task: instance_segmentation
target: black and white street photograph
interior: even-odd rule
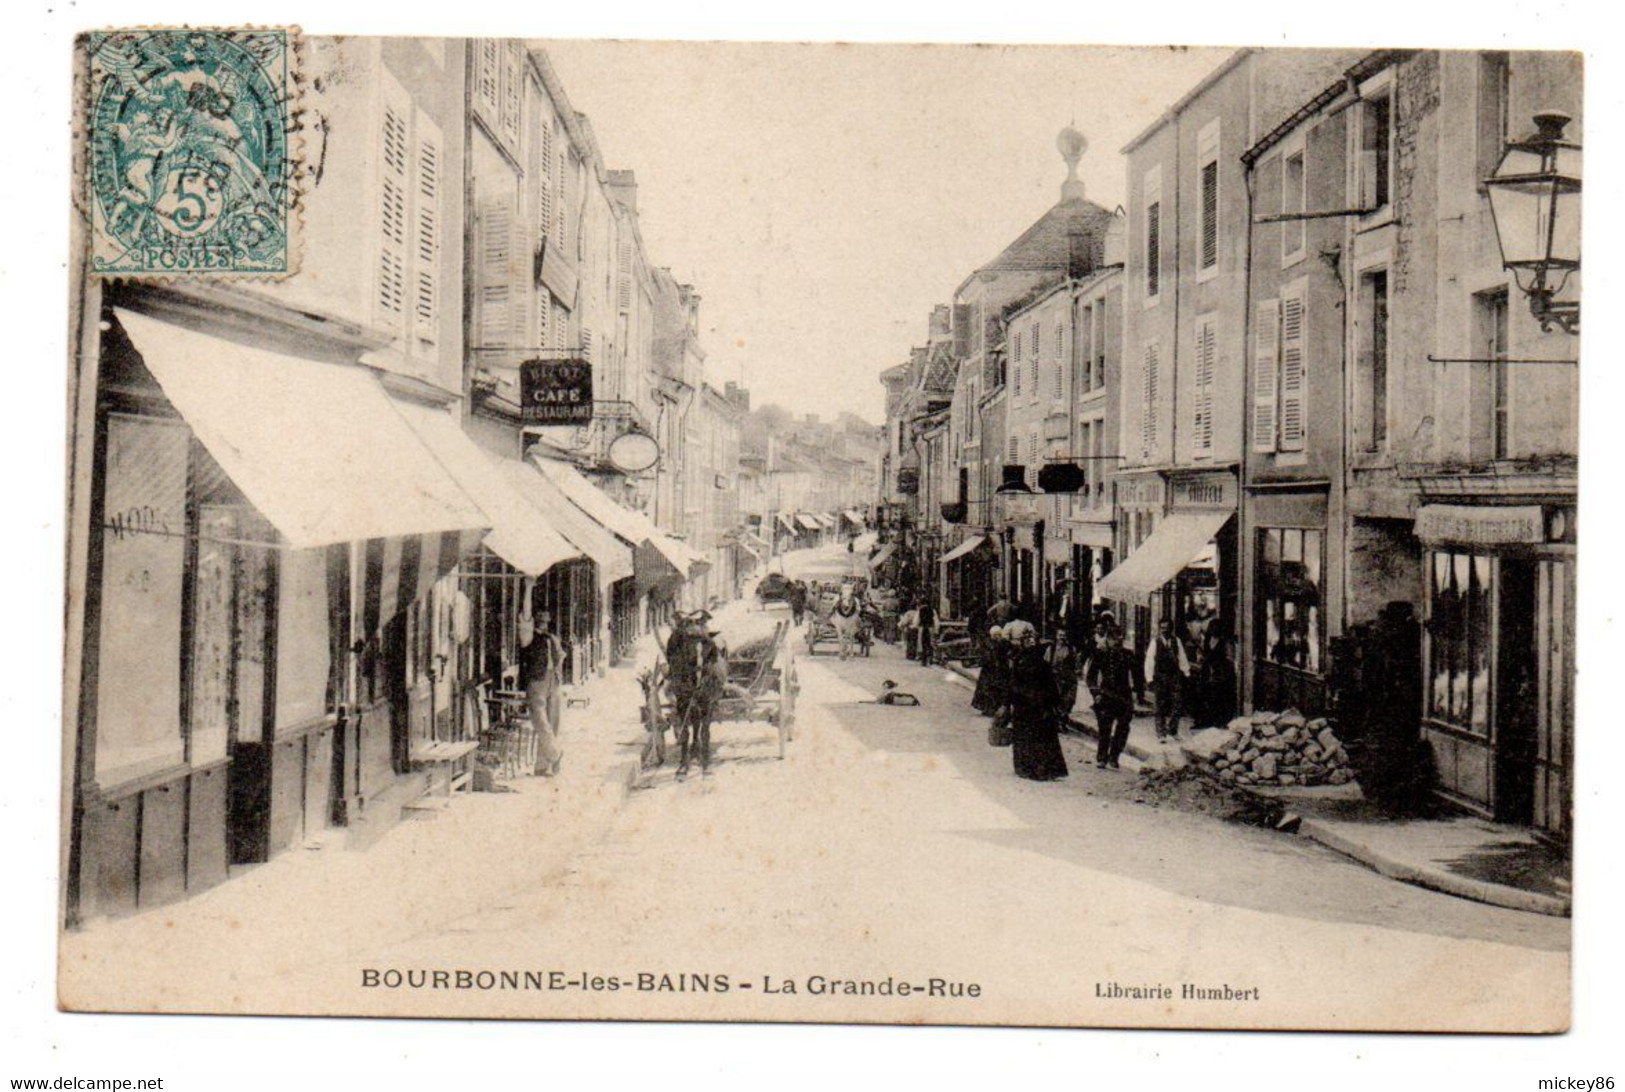
[[[60,785],[35,786],[53,827],[55,916],[31,927],[54,952],[54,1005],[74,1021],[250,1016],[407,1019],[430,1037],[495,1021],[668,1025],[866,1025],[1165,1031],[1559,1035],[1599,1014],[1577,1007],[1574,921],[1607,913],[1574,849],[1611,837],[1587,809],[1604,759],[1576,668],[1612,670],[1580,633],[1600,617],[1606,546],[1579,562],[1582,222],[1592,58],[1582,37],[1409,34],[1401,23],[1320,39],[1258,31],[1186,46],[1139,40],[706,39],[550,30],[544,11],[468,33],[354,32],[336,19],[146,22],[136,10],[70,32],[71,142],[64,379],[58,535],[60,652]]]

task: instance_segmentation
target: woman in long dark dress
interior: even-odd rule
[[[1005,682],[1013,739],[1012,753],[1014,772],[1021,778],[1043,781],[1056,780],[1068,776],[1068,769],[1060,746],[1058,708],[1061,694],[1054,673],[1037,641],[1037,632],[1029,623],[1019,621],[1006,626],[1006,635],[1011,647],[1009,672]]]
[[[1004,641],[1002,626],[993,626],[989,631],[972,700],[973,708],[986,716],[994,716],[1004,703],[1007,646]]]

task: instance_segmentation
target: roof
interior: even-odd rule
[[[1113,212],[1083,198],[1073,198],[1055,204],[992,260],[977,268],[977,273],[1003,271],[1066,271],[1069,265],[1070,249],[1069,235],[1074,227],[1081,227],[1087,236],[1091,236],[1090,257],[1091,265],[1099,263],[1103,247],[1105,230],[1113,218]]]
[[[1249,46],[1237,50],[1169,107],[1154,121],[1120,149],[1120,154],[1126,155],[1143,143],[1180,113],[1193,101],[1257,50]]]
[[[1305,121],[1327,107],[1346,91],[1351,81],[1358,83],[1378,71],[1402,59],[1414,51],[1386,49],[1374,51],[1346,70],[1343,76],[1328,86],[1254,144],[1241,157],[1244,164],[1251,165]]]

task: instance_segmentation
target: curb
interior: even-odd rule
[[[1563,917],[1571,916],[1571,899],[1552,896],[1459,876],[1443,870],[1403,863],[1378,853],[1369,846],[1345,835],[1316,820],[1303,818],[1297,833],[1368,866],[1381,874],[1397,880],[1474,901],[1520,911]]]
[[[1334,830],[1318,820],[1302,818],[1297,834],[1363,864],[1392,879],[1473,901],[1504,908],[1550,916],[1570,917],[1572,904],[1569,898],[1541,894],[1490,882],[1470,879],[1443,870],[1412,865],[1379,854],[1369,846]],[[1143,764],[1153,765],[1165,758],[1131,741],[1124,750]],[[1073,716],[1067,719],[1072,729],[1092,738],[1098,738],[1095,724]],[[1281,803],[1279,798],[1251,792],[1243,786],[1238,789],[1255,799]],[[955,661],[947,669],[972,681],[975,677]]]

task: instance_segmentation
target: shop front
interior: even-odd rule
[[[1070,524],[1066,539],[1060,539],[1070,556],[1061,608],[1061,622],[1075,645],[1085,641],[1092,631],[1100,581],[1113,569],[1113,527],[1109,522],[1079,521]]]
[[[964,539],[943,555],[941,560],[947,619],[983,619],[997,597],[997,553],[989,536],[974,534]]]
[[[335,337],[306,358],[314,342],[268,323],[249,337],[193,309],[132,293],[105,314],[98,367],[89,551],[67,890],[69,922],[163,904],[219,883],[232,865],[264,861],[329,826],[387,809],[387,799],[411,791],[413,724],[409,700],[416,648],[409,618],[444,575],[478,544],[490,520],[404,422],[370,369],[337,362],[360,352]]]
[[[1425,504],[1418,511],[1414,531],[1424,550],[1423,736],[1433,752],[1441,795],[1473,812],[1566,837],[1569,832],[1573,743],[1574,511],[1572,498],[1552,503],[1506,504]]]
[[[1097,597],[1117,603],[1132,618],[1134,647],[1143,653],[1157,624],[1166,618],[1184,640],[1193,644],[1215,627],[1223,635],[1234,635],[1237,599],[1236,480],[1233,474],[1223,471],[1169,475],[1166,483],[1167,511],[1159,519],[1144,502],[1131,507],[1123,513],[1130,525],[1126,542],[1145,534],[1131,554],[1097,584]],[[1144,482],[1128,484],[1127,492],[1147,497],[1156,495]]]
[[[1248,677],[1250,707],[1271,710],[1295,709],[1312,716],[1327,712],[1328,648],[1342,609],[1339,573],[1330,560],[1341,556],[1340,531],[1328,525],[1328,493],[1323,488],[1252,490],[1247,496],[1251,579],[1247,590],[1250,606],[1243,625],[1243,674]]]
[[[1163,477],[1155,471],[1127,472],[1118,475],[1114,484],[1114,509],[1117,516],[1115,530],[1115,552],[1120,565],[1130,559],[1153,534],[1166,512],[1167,487]],[[1152,613],[1149,601],[1117,598],[1109,584],[1102,582],[1096,585],[1095,598],[1113,613],[1124,632],[1127,645],[1141,653],[1149,642],[1152,632]]]

